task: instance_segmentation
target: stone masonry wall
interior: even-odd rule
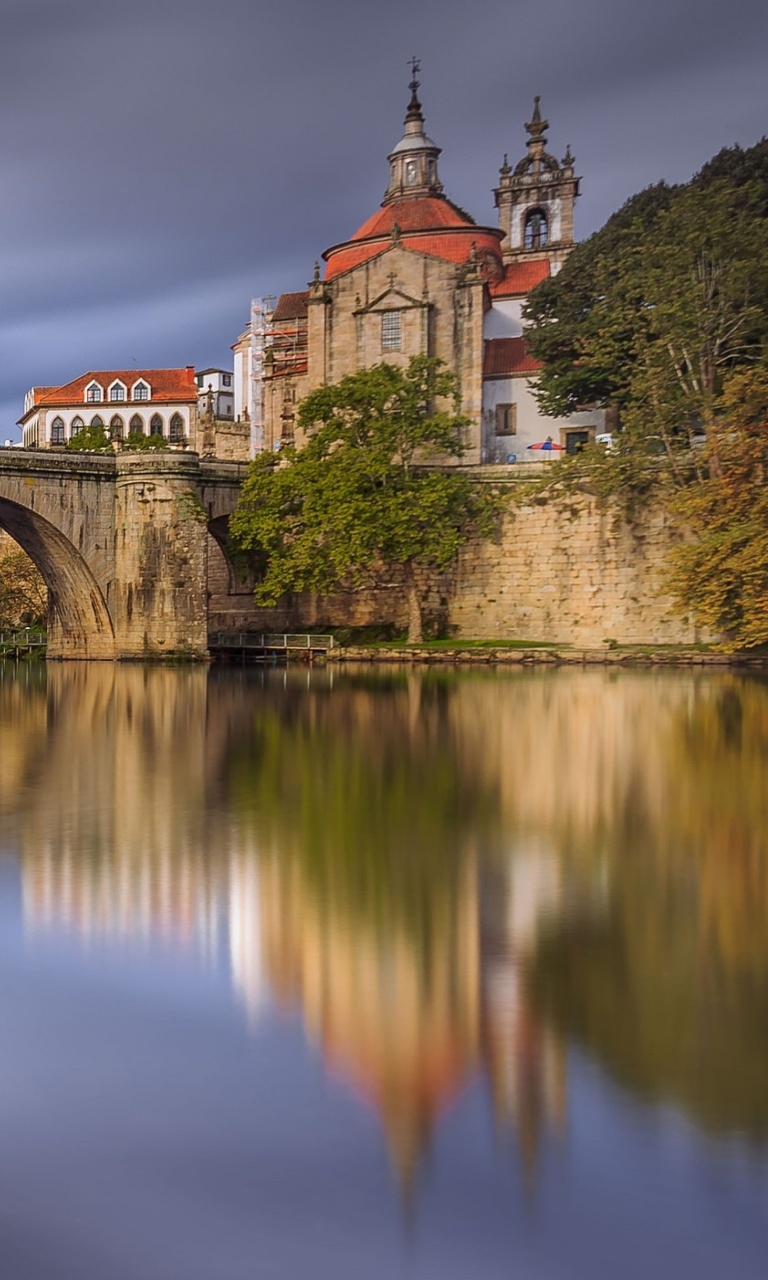
[[[448,635],[465,638],[544,640],[590,648],[612,638],[622,643],[687,644],[705,638],[673,609],[673,602],[663,591],[666,558],[676,536],[668,516],[661,509],[646,514],[640,527],[630,529],[613,510],[602,509],[595,499],[581,498],[564,503],[522,506],[504,519],[498,541],[468,543],[455,570],[436,586],[426,609],[432,619],[439,619]],[[343,593],[327,598],[304,596],[284,601],[274,610],[257,609],[245,593],[227,600],[216,591],[211,630],[308,629],[393,623],[403,629],[408,624],[404,593],[396,588],[374,593]]]

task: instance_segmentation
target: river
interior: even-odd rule
[[[768,1251],[768,681],[736,674],[588,671],[222,670],[0,663],[0,1273],[12,1280],[641,1280],[764,1280]]]

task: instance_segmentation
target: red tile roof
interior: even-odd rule
[[[526,294],[543,280],[550,276],[550,268],[549,261],[545,258],[528,261],[514,262],[506,266],[503,279],[497,283],[491,284],[490,290],[493,297],[521,296]]]
[[[308,291],[282,294],[279,298],[272,314],[272,323],[278,323],[284,321],[298,319],[307,319],[307,304],[309,296]]]
[[[483,365],[483,377],[488,378],[510,377],[514,375],[535,373],[543,366],[527,352],[524,337],[515,337],[489,340],[485,341]]]
[[[150,389],[150,402],[163,402],[196,401],[198,394],[193,366],[178,369],[141,369],[98,371],[90,371],[62,386],[35,390],[35,406],[52,405],[64,407],[85,404],[85,388],[94,380],[103,387],[105,399],[100,403],[108,403],[108,388],[117,380],[127,387],[127,403],[130,403],[130,392],[135,383],[145,381]]]
[[[374,236],[391,235],[396,223],[401,232],[419,231],[474,226],[472,220],[444,197],[434,196],[404,197],[381,208],[365,222],[351,238],[355,241]]]
[[[487,262],[486,276],[491,279],[501,268],[500,240],[503,234],[497,229],[477,226],[468,216],[443,196],[411,196],[396,200],[380,209],[364,223],[350,240],[329,248],[323,256],[327,263],[326,279],[330,279],[371,259],[392,245],[392,235],[397,225],[403,247],[458,263],[467,262],[474,244],[479,256]]]

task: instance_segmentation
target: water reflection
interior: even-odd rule
[[[378,677],[321,672],[257,675],[70,665],[31,679],[0,681],[0,816],[6,846],[16,847],[22,868],[24,920],[32,942],[64,928],[87,940],[162,941],[201,965],[226,964],[246,1015],[254,1026],[273,1005],[298,1010],[329,1071],[377,1113],[400,1187],[410,1195],[439,1120],[469,1082],[484,1079],[497,1131],[513,1139],[530,1179],[545,1135],[565,1136],[567,1046],[577,1044],[636,1097],[673,1102],[704,1128],[763,1141],[768,1133],[768,787],[768,691],[762,683],[733,676],[573,674],[462,678],[404,673]]]

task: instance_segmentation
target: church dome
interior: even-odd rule
[[[411,83],[411,96],[405,120],[404,135],[389,155],[390,179],[381,208],[368,219],[349,240],[328,249],[324,254],[327,281],[384,252],[392,243],[401,243],[405,248],[459,264],[476,261],[489,282],[502,277],[503,271],[500,243],[504,233],[498,229],[477,226],[470,217],[444,196],[436,164],[441,149],[424,133],[424,119],[417,95],[418,83],[415,76],[419,64],[414,64],[414,77]]]

